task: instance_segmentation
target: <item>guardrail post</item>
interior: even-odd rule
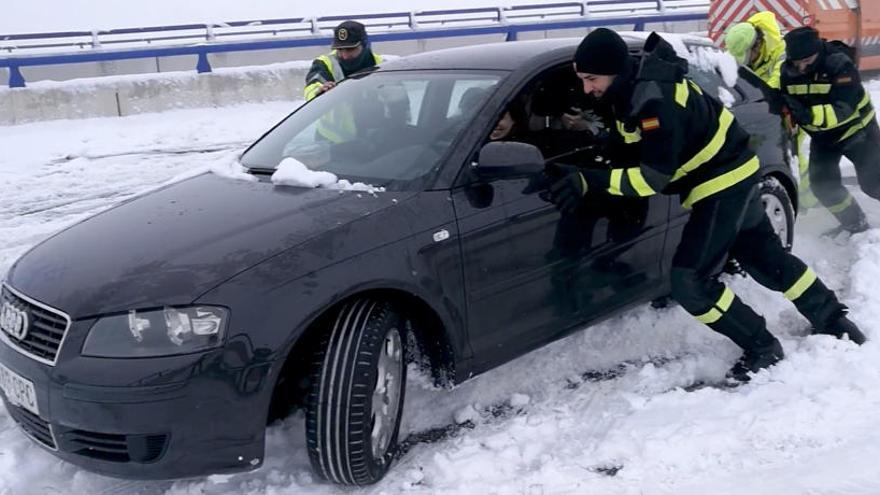
[[[317,18],[311,18],[310,21],[311,27],[311,31],[313,35],[319,35],[321,34],[320,29],[318,25]]]
[[[213,72],[207,56],[207,52],[200,52],[198,55],[197,69],[198,73],[208,73]]]
[[[589,0],[584,0],[581,4],[581,16],[584,17],[589,17],[590,13],[589,4]]]
[[[656,0],[658,11],[661,13],[665,13],[666,11],[665,1],[663,0]]]
[[[206,41],[210,42],[215,41],[216,37],[213,29],[213,25],[212,24],[208,24],[204,27],[206,27]]]
[[[8,83],[10,88],[22,88],[26,86],[24,78],[21,73],[18,65],[13,64],[9,66],[9,79]]]
[[[101,44],[98,35],[98,31],[92,31],[91,34],[92,43],[92,48],[95,49],[101,48]]]
[[[409,12],[409,27],[414,30],[418,28],[418,21],[416,17],[416,13],[414,12]]]

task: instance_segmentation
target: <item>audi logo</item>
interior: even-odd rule
[[[29,322],[27,312],[14,306],[8,301],[4,301],[0,310],[0,330],[8,334],[18,340],[23,340],[27,334]]]

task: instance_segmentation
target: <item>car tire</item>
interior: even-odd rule
[[[786,251],[790,251],[793,245],[794,235],[795,214],[793,204],[788,192],[778,179],[771,176],[764,177],[760,185],[760,193],[762,202],[773,229]]]
[[[331,320],[329,329],[313,364],[312,389],[306,404],[306,433],[310,461],[315,471],[328,481],[346,485],[368,485],[380,480],[388,469],[395,454],[406,385],[406,333],[404,321],[393,309],[389,303],[373,299],[360,299],[345,304]]]

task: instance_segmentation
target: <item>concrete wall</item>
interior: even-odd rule
[[[283,100],[295,100],[301,98],[306,68],[256,68],[252,70],[219,70],[213,73],[182,72],[153,77],[115,77],[108,81],[99,80],[74,81],[62,83],[38,83],[26,88],[0,88],[0,125],[11,125],[44,120],[96,117],[121,116],[174,109],[222,106],[238,103]]]
[[[314,57],[327,51],[327,47],[309,47],[217,54],[208,55],[214,72],[201,75],[195,72],[197,59],[195,55],[106,62],[22,68],[28,87],[11,89],[6,86],[9,71],[0,68],[0,126],[41,120],[111,116],[121,116],[179,108],[222,106],[239,103],[300,99],[305,72]],[[375,52],[402,56],[439,49],[504,41],[505,34],[375,43]],[[585,36],[587,28],[519,33],[518,40]],[[685,32],[705,30],[705,22],[647,25],[646,29]],[[609,26],[623,30],[631,30],[633,25]]]

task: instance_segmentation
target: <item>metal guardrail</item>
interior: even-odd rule
[[[601,26],[630,24],[639,32],[648,23],[707,20],[710,0],[586,0],[578,2],[429,11],[244,21],[213,24],[198,24],[109,30],[0,35],[0,53],[7,52],[8,56],[0,56],[0,67],[9,68],[9,87],[25,87],[25,80],[20,71],[21,67],[189,55],[198,55],[196,68],[199,73],[212,72],[207,54],[244,51],[329,45],[333,27],[343,20],[358,20],[366,25],[372,41],[400,41],[494,34],[506,34],[506,41],[516,40],[518,33]]]

